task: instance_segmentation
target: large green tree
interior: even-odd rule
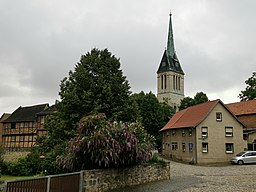
[[[209,100],[206,94],[202,92],[197,92],[195,96],[193,97],[195,98],[188,97],[184,97],[186,98],[182,99],[180,105],[179,110],[182,110],[194,105],[195,105],[209,101]]]
[[[199,103],[204,103],[208,101],[209,101],[209,100],[206,94],[202,92],[197,92],[195,96],[194,97],[194,105],[201,104]]]
[[[136,121],[138,115],[136,111],[137,109],[137,103],[130,99],[130,87],[120,68],[120,61],[106,49],[100,50],[95,48],[81,56],[80,62],[77,63],[74,70],[69,72],[69,75],[61,81],[59,94],[61,99],[56,104],[57,111],[47,118],[47,122],[45,126],[48,132],[48,136],[46,137],[39,138],[38,142],[37,149],[50,163],[52,159],[55,163],[55,157],[63,154],[63,150],[66,146],[68,141],[75,136],[79,121],[83,115],[102,113],[106,114],[106,118],[109,120],[114,120],[126,122],[129,121]]]
[[[181,101],[180,103],[179,110],[182,110],[194,105],[194,99],[188,96],[189,97],[184,97]]]
[[[256,99],[256,72],[253,72],[252,76],[245,81],[246,85],[247,85],[244,91],[241,91],[241,92],[238,97],[242,100],[240,101],[244,101]]]
[[[76,129],[77,123],[82,116],[91,113],[105,113],[108,119],[123,120],[123,118],[127,118],[124,114],[127,109],[130,93],[130,87],[120,68],[120,61],[106,49],[100,50],[95,48],[81,57],[80,62],[77,63],[74,70],[69,72],[69,76],[65,78],[61,81],[59,94],[61,100],[57,105],[57,109],[58,113],[53,114],[56,117],[52,117],[48,124],[49,133],[55,134],[55,136],[59,134],[54,124],[58,124],[61,130],[67,135]]]
[[[159,102],[156,97],[152,92],[146,93],[146,94],[142,91],[143,92],[132,94],[131,98],[136,101],[139,110],[140,122],[141,120],[143,126],[149,134],[153,135],[156,139],[156,142],[159,146],[161,143],[161,135],[159,131],[170,119],[174,113],[174,110],[168,104]]]

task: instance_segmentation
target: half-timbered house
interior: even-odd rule
[[[56,111],[56,107],[57,106],[53,105],[44,110],[36,114],[37,116],[37,136],[46,136],[47,134],[47,130],[46,130],[44,125],[45,125],[47,118],[47,116],[55,112]]]
[[[0,145],[2,145],[2,137],[3,123],[2,122],[8,118],[11,114],[7,113],[3,113],[3,114],[0,118]]]
[[[39,104],[41,105],[37,105],[25,107],[21,107],[21,106],[12,113],[7,119],[2,122],[3,123],[2,136],[2,142],[3,148],[11,151],[24,150],[25,150],[32,147],[35,143],[38,131],[38,118],[37,114],[49,108],[49,104]]]

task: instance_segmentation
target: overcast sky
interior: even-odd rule
[[[80,60],[80,56],[95,47],[101,49],[108,48],[116,57],[120,58],[122,70],[130,84],[132,93],[143,91],[147,92],[151,91],[156,94],[156,74],[162,55],[167,43],[167,37],[170,9],[172,12],[172,16],[175,46],[176,52],[185,73],[185,95],[192,97],[198,92],[203,91],[211,99],[220,99],[225,103],[239,101],[238,94],[245,89],[245,80],[252,76],[252,72],[256,70],[256,10],[256,0],[220,0],[216,1],[196,0],[131,0],[127,1],[117,0],[32,0],[0,0],[0,115],[5,112],[13,112],[17,107],[45,103],[54,104],[55,100],[59,98],[58,94],[60,81],[67,76],[69,70],[73,70],[76,63]]]

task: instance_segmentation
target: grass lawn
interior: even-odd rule
[[[21,179],[34,178],[34,176],[16,176],[2,175],[0,178],[0,180],[12,180]]]

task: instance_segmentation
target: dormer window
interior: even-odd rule
[[[216,121],[221,122],[222,120],[222,113],[221,112],[217,112],[216,115]]]

